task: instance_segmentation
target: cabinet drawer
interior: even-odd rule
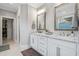
[[[38,47],[40,48],[41,46],[42,49],[46,49],[47,47],[47,45],[38,44],[40,45]]]
[[[47,45],[47,40],[46,42],[42,41],[39,41],[39,44],[43,45]]]
[[[47,40],[48,39],[44,37],[40,37],[39,41],[41,41],[46,42]]]
[[[39,45],[39,50],[38,48],[39,53],[41,53],[43,55],[47,55],[47,49],[40,46]]]

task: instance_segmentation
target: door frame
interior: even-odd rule
[[[1,40],[0,44],[1,43],[0,45],[3,45],[2,34],[2,23],[3,17],[6,18],[13,19],[13,29],[14,27],[14,20],[16,20],[16,18],[15,17],[7,16],[0,16],[1,21],[0,19],[1,23],[0,26],[1,24],[0,28],[1,26],[0,33],[1,33],[0,36],[0,42]],[[16,43],[16,40],[14,40],[14,29],[13,31],[13,39]],[[17,36],[16,34],[16,38],[17,40]],[[17,32],[17,27],[16,30]]]

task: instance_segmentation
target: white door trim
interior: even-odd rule
[[[16,18],[15,17],[5,16],[0,16],[0,20],[1,18],[0,23],[1,21],[0,28],[1,28],[0,31],[0,45],[3,45],[2,34],[2,21],[3,17],[13,19],[13,26],[14,24],[14,20],[16,20]],[[17,28],[16,29],[17,31]],[[14,31],[13,30],[13,32],[14,32]],[[17,35],[16,36],[17,38]],[[14,39],[14,36],[13,37]],[[16,40],[15,41],[16,43]]]

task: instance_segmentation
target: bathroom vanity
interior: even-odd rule
[[[42,33],[31,33],[30,38],[30,43],[31,47],[41,54],[45,56],[78,56],[79,54],[79,42],[78,37],[74,37],[68,36],[69,37],[65,36],[62,36],[54,34],[50,35],[49,35]]]
[[[37,16],[37,32],[40,32],[38,33],[31,33],[30,36],[30,41],[31,47],[41,54],[47,56],[78,56],[79,54],[79,40],[78,36],[74,35],[76,36],[72,35],[72,37],[69,33],[68,35],[63,35],[65,34],[67,33],[65,33],[62,35],[59,35],[54,33],[50,35],[51,34],[42,33],[43,31],[48,32],[51,32],[49,30],[47,31],[46,22],[46,18],[48,21],[49,19],[50,18],[47,19],[46,16],[47,14],[42,13],[43,15],[42,17],[40,13],[40,16]],[[72,31],[73,33],[74,30],[78,30],[77,21],[77,4],[63,4],[59,5],[55,7],[55,11],[54,18],[55,26],[52,26],[56,28],[54,29],[57,30],[64,31],[62,30],[68,31]],[[39,22],[38,20],[44,20],[44,22],[42,21]],[[40,31],[43,30],[42,32]],[[72,32],[71,34],[73,34]],[[42,25],[43,24],[45,25]],[[41,26],[38,26],[39,25]]]

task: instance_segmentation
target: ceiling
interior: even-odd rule
[[[44,4],[45,3],[31,3],[27,4],[35,8],[38,8]]]
[[[7,10],[13,12],[17,12],[18,6],[21,4],[15,3],[0,3],[0,9],[1,9]],[[29,3],[27,4],[35,8],[38,8],[44,4],[45,3]]]
[[[18,7],[18,4],[14,4],[10,3],[12,4],[8,3],[0,3],[0,9],[2,9],[7,10],[12,12],[16,12]]]

